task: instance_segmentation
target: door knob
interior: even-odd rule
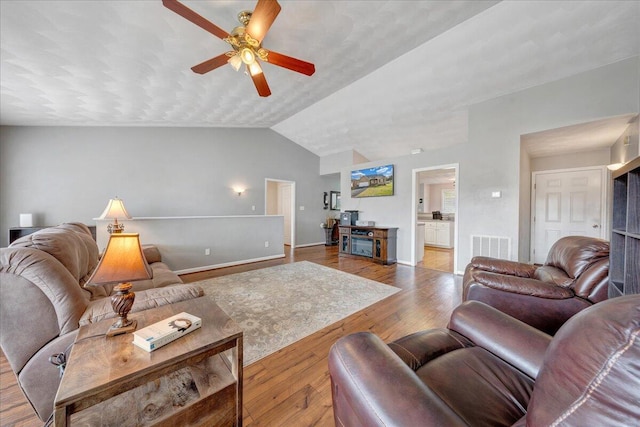
[[[594,224],[593,223],[592,228],[594,228],[594,229],[599,227],[599,225],[598,224]]]

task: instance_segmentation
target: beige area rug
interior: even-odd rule
[[[274,352],[399,291],[401,289],[306,261],[272,267],[209,279],[193,283],[202,287],[207,298],[211,298],[217,304],[240,325],[244,333],[244,366],[248,365]]]

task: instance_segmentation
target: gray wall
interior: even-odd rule
[[[512,260],[528,254],[530,222],[530,182],[531,166],[527,157],[520,151],[520,135],[588,122],[603,118],[638,112],[640,108],[640,75],[639,58],[635,57],[591,71],[474,105],[469,108],[469,134],[468,141],[446,149],[434,150],[416,155],[383,160],[357,166],[364,167],[393,163],[395,167],[395,196],[352,200],[349,195],[349,168],[343,168],[341,181],[343,209],[361,209],[363,219],[375,220],[379,225],[398,226],[398,259],[403,262],[411,261],[411,224],[414,220],[411,192],[413,169],[459,163],[458,225],[458,272],[470,261],[470,236],[474,234],[506,236],[512,239]],[[502,191],[502,197],[498,199],[491,198],[491,191]]]
[[[162,256],[162,261],[178,274],[182,274],[259,261],[284,257],[284,233],[282,216],[243,215],[236,216],[149,218],[137,217],[133,220],[122,221],[126,232],[139,233],[141,244],[153,244],[158,248]],[[107,227],[111,220],[97,220],[97,242],[100,249],[106,248],[109,238]]]
[[[637,116],[632,123],[631,122],[625,131],[611,148],[610,163],[626,163],[640,155],[640,142],[639,138],[640,120]]]
[[[531,172],[550,170],[555,170],[594,166],[607,166],[610,162],[610,148],[602,148],[583,152],[535,158],[531,158]]]
[[[101,214],[109,199],[117,195],[123,199],[130,214],[135,217],[236,215],[263,215],[265,203],[265,177],[295,181],[297,209],[296,245],[324,242],[324,235],[318,225],[325,217],[322,201],[325,182],[319,175],[319,157],[269,129],[107,127],[5,127],[0,127],[0,246],[7,246],[7,228],[19,226],[19,213],[33,213],[35,225],[53,225],[67,221],[78,221],[94,225],[93,219]],[[235,185],[245,187],[246,191],[240,197],[232,189]]]

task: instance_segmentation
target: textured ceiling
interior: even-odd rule
[[[0,1],[0,125],[74,125],[268,127],[321,156],[354,149],[371,160],[408,154],[412,148],[431,149],[467,141],[467,107],[471,104],[638,55],[640,40],[640,1],[541,1],[488,1],[279,1],[283,9],[262,44],[267,48],[314,63],[317,71],[311,78],[268,64],[263,67],[273,95],[260,99],[249,77],[226,66],[201,76],[190,71],[190,67],[228,50],[227,44],[162,6],[161,0],[79,1]],[[255,1],[217,1],[183,1],[186,5],[229,32],[236,24],[237,11],[254,8]]]

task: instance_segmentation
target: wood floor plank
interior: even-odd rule
[[[325,328],[246,367],[244,371],[244,395],[243,422],[245,426],[334,426],[331,405],[331,392],[327,361],[329,349],[340,337],[359,331],[372,331],[387,342],[418,330],[445,326],[452,310],[461,300],[461,278],[453,275],[420,266],[414,267],[399,265],[382,266],[366,260],[338,257],[337,247],[314,246],[292,250],[285,248],[285,258],[184,275],[182,281],[190,282],[299,261],[306,260],[400,288],[399,292]],[[0,426],[42,426],[22,395],[4,354],[0,354]]]

